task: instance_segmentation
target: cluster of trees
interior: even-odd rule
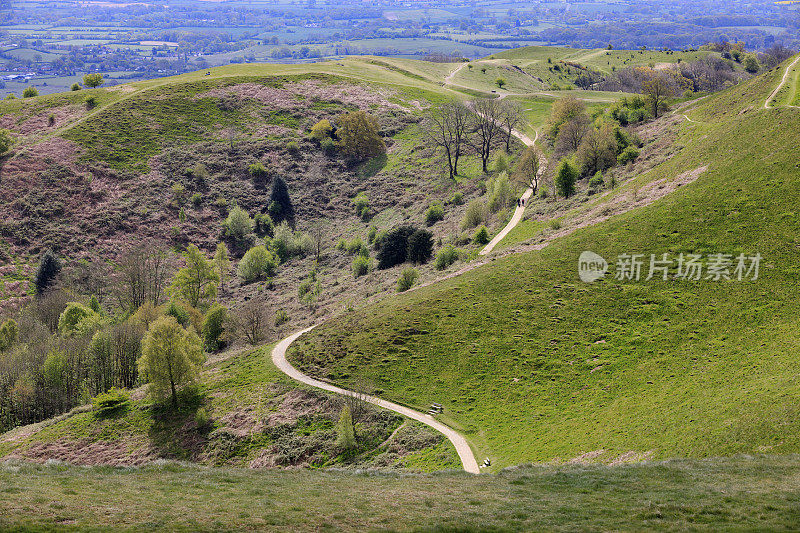
[[[522,121],[522,114],[518,106],[505,100],[493,99],[474,99],[468,105],[458,101],[448,101],[438,106],[430,115],[423,128],[426,139],[431,145],[441,150],[444,154],[450,178],[454,179],[458,174],[458,166],[461,156],[470,148],[481,157],[483,173],[489,173],[488,165],[493,150],[501,145],[509,152],[514,128]]]
[[[615,104],[608,115],[601,113],[593,117],[589,115],[584,102],[572,97],[564,97],[554,103],[546,125],[546,135],[554,147],[554,154],[560,162],[555,172],[554,184],[559,195],[569,198],[575,191],[575,181],[583,177],[592,177],[592,185],[603,186],[602,173],[617,164],[626,164],[636,159],[639,154],[638,148],[641,143],[637,138],[622,127],[620,117],[627,121],[629,106],[644,106],[644,99],[640,97],[632,98],[633,104],[624,99],[625,105]]]
[[[180,389],[196,381],[205,351],[217,351],[239,337],[253,344],[263,341],[278,317],[273,318],[263,301],[253,300],[231,312],[218,303],[217,296],[227,280],[231,265],[226,246],[220,243],[212,260],[194,245],[189,245],[178,258],[159,242],[147,241],[131,248],[112,265],[99,261],[78,261],[64,268],[60,259],[50,251],[43,252],[34,280],[36,296],[17,315],[0,320],[0,431],[22,424],[35,422],[63,412],[113,388],[130,389],[145,383],[156,400],[167,399],[177,406]]]

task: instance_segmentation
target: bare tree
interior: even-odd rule
[[[246,302],[237,310],[232,315],[233,329],[244,337],[249,344],[254,346],[262,342],[270,334],[270,315],[268,307],[265,302],[252,299]]]
[[[514,130],[522,121],[523,115],[521,108],[516,104],[504,100],[502,106],[502,121],[506,136],[506,153],[511,153],[510,146]]]
[[[462,102],[450,101],[439,106],[430,116],[426,122],[424,129],[425,138],[434,146],[444,150],[447,160],[450,179],[454,179],[458,172],[458,163],[466,140],[470,114],[468,109]]]
[[[482,169],[484,173],[488,173],[488,162],[491,155],[492,146],[494,142],[503,130],[503,114],[501,102],[496,99],[476,99],[471,102],[471,107],[476,116],[475,125],[476,134],[473,140],[473,145],[480,155],[482,163]]]
[[[323,246],[327,239],[328,231],[328,225],[323,221],[317,221],[312,227],[310,233],[314,246],[314,253],[316,262],[320,261],[321,254]]]
[[[514,180],[527,188],[531,188],[534,196],[537,194],[539,185],[544,169],[543,167],[544,159],[537,148],[533,146],[528,146],[523,153],[515,169],[513,176]]]
[[[577,150],[581,143],[589,128],[589,117],[585,114],[581,114],[574,117],[566,123],[562,125],[556,138],[555,146],[557,154],[564,154]]]
[[[159,304],[161,300],[173,267],[173,261],[165,245],[154,241],[147,241],[135,246],[122,255],[118,264],[118,271],[116,276],[117,298],[121,307],[129,311],[135,311],[148,300],[155,305]]]

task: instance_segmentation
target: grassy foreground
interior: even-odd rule
[[[478,531],[543,530],[559,531],[592,530],[787,530],[800,528],[800,456],[748,457],[711,460],[681,460],[616,467],[571,465],[558,467],[520,467],[496,475],[473,476],[452,471],[433,475],[407,475],[306,471],[263,471],[240,469],[217,469],[169,463],[140,468],[78,467],[6,463],[0,466],[0,530],[167,530],[182,531],[271,529],[285,531]]]

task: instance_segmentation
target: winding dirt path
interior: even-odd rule
[[[475,474],[481,473],[472,451],[466,439],[450,427],[438,421],[434,417],[395,403],[373,396],[359,394],[316,379],[304,374],[291,365],[286,358],[286,352],[289,346],[298,338],[314,328],[313,326],[293,334],[279,342],[272,351],[272,361],[283,372],[290,377],[302,383],[331,392],[343,395],[356,397],[382,408],[390,410],[427,425],[445,435],[455,447],[465,471]]]
[[[492,252],[495,247],[504,239],[511,230],[513,230],[522,219],[526,206],[527,201],[533,193],[533,189],[529,187],[521,197],[522,203],[517,206],[512,217],[504,228],[479,252],[479,255],[486,255]],[[533,140],[523,133],[516,130],[512,130],[512,134],[518,138],[528,146],[532,146],[538,138],[538,130]]]
[[[771,109],[770,105],[776,96],[779,91],[783,86],[786,82],[791,70],[800,60],[800,54],[793,62],[788,65],[785,71],[781,81],[775,89],[765,101],[764,106],[765,109]],[[789,105],[788,107],[797,107]]]

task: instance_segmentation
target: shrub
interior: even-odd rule
[[[286,145],[286,149],[289,154],[296,157],[300,154],[300,148],[299,144],[295,141],[291,141]]]
[[[508,207],[512,204],[514,197],[514,193],[511,186],[507,172],[502,172],[495,178],[491,178],[487,184],[488,204],[490,211],[494,213],[504,208]]]
[[[261,237],[267,236],[272,237],[274,234],[274,224],[271,218],[268,214],[264,213],[257,213],[254,218],[254,228],[257,235]]]
[[[58,257],[49,249],[43,253],[40,259],[39,265],[34,279],[34,283],[37,294],[42,294],[49,288],[61,271],[61,263]]]
[[[313,239],[309,233],[305,232],[299,235],[295,235],[295,246],[296,254],[302,256],[300,257],[305,257],[314,253],[315,247]]]
[[[198,207],[202,204],[202,195],[199,193],[195,193],[191,196],[190,200],[193,206],[197,208]]]
[[[347,253],[349,255],[356,255],[354,254],[364,255],[367,251],[366,247],[361,239],[356,237],[351,240],[341,239],[337,244],[336,248]]]
[[[251,240],[253,231],[253,221],[247,212],[236,205],[230,212],[225,220],[224,225],[226,231],[226,235],[239,244],[246,244]]]
[[[12,319],[6,319],[0,327],[0,352],[7,351],[16,342],[18,335],[18,325],[16,321]]]
[[[247,251],[237,267],[237,274],[247,283],[251,283],[264,277],[271,277],[275,275],[278,263],[278,258],[263,246],[256,246]]]
[[[486,208],[483,202],[478,199],[475,199],[470,202],[467,207],[461,224],[461,229],[468,229],[473,228],[481,224],[485,221],[486,213]]]
[[[205,349],[210,352],[217,351],[225,347],[225,343],[222,337],[225,331],[225,324],[227,320],[227,309],[216,302],[211,307],[205,315],[202,326],[202,336]]]
[[[314,125],[311,129],[311,138],[315,140],[320,142],[326,139],[330,139],[333,131],[333,127],[328,119],[322,119]]]
[[[76,82],[77,83],[73,83],[70,88],[72,92],[73,91],[78,91],[81,89],[81,85],[80,84]]]
[[[69,302],[66,307],[59,317],[58,324],[58,330],[61,335],[66,336],[72,336],[80,331],[82,322],[92,317],[96,314],[89,307],[77,302]]]
[[[173,197],[175,201],[178,206],[183,205],[186,199],[186,188],[181,184],[177,183],[172,185],[171,189]]]
[[[274,323],[277,328],[289,320],[288,314],[283,309],[276,311],[274,319]]]
[[[380,248],[377,256],[379,269],[386,269],[405,262],[407,258],[408,246],[408,239],[417,230],[410,226],[400,226],[386,233],[385,237],[380,241]]]
[[[755,55],[751,54],[747,54],[744,61],[745,70],[749,73],[753,74],[757,73],[760,67],[759,63]]]
[[[285,222],[274,228],[274,235],[270,243],[271,249],[283,263],[293,257],[300,255],[304,256],[314,252],[314,245],[313,240],[307,233],[301,234],[297,234],[293,233],[290,227]]]
[[[269,178],[270,172],[267,168],[261,161],[257,161],[248,167],[248,171],[254,183],[258,184],[263,183]]]
[[[485,225],[481,225],[475,232],[473,236],[473,242],[480,245],[484,245],[490,243],[490,238],[488,230]]]
[[[5,129],[0,129],[0,156],[6,154],[10,149],[13,143],[13,139],[9,131]]]
[[[548,225],[552,230],[556,230],[561,229],[562,225],[560,221],[556,219],[551,219],[553,220],[550,220]]]
[[[588,184],[590,188],[602,188],[604,185],[604,180],[603,175],[601,171],[597,171],[593,177],[589,180]]]
[[[414,284],[418,278],[418,271],[413,268],[405,268],[402,272],[398,280],[397,289],[398,292],[404,292],[410,289]]]
[[[368,230],[367,239],[368,244],[373,244],[375,241],[377,234],[377,228],[374,226],[370,226]]]
[[[328,157],[334,157],[336,154],[337,148],[335,143],[332,138],[328,137],[321,141],[321,148],[324,155]]]
[[[363,220],[368,220],[370,216],[370,212],[369,201],[367,196],[364,192],[360,192],[353,200],[352,202],[355,208],[356,214]]]
[[[538,194],[539,198],[544,199],[548,198],[549,194],[549,190],[548,190],[547,186],[541,185],[538,191]]]
[[[458,251],[452,244],[448,244],[437,253],[434,265],[437,270],[444,270],[458,260]]]
[[[637,149],[632,146],[628,146],[617,156],[617,160],[618,164],[623,165],[633,161],[638,157],[640,153]]]
[[[130,403],[130,397],[128,392],[124,390],[113,387],[106,392],[99,394],[92,399],[92,404],[94,409],[98,414],[103,415],[108,414]]]
[[[444,219],[444,210],[442,205],[438,204],[434,204],[429,206],[425,213],[425,221],[427,226],[431,226],[437,222]]]
[[[560,163],[556,173],[555,184],[558,194],[566,198],[572,196],[575,192],[575,183],[577,179],[577,172],[569,162],[568,160],[564,159]]]
[[[39,94],[38,90],[35,87],[31,86],[25,89],[24,89],[22,94],[23,98],[29,98],[38,96]]]
[[[85,102],[88,109],[93,109],[97,104],[97,99],[95,96],[91,95],[86,97]]]
[[[103,75],[99,73],[92,73],[84,75],[83,80],[83,85],[90,88],[95,88],[101,86],[104,82]]]
[[[352,262],[352,271],[355,278],[368,274],[372,267],[372,261],[370,257],[362,255],[357,255]]]
[[[463,194],[460,192],[455,192],[448,202],[449,204],[454,205],[462,205],[463,203]]]
[[[498,173],[504,172],[508,172],[509,166],[508,160],[505,155],[501,153],[497,157],[495,161],[494,168],[495,172]]]
[[[206,408],[201,408],[196,411],[195,416],[195,421],[196,425],[199,429],[203,429],[208,427],[211,421],[210,416]]]
[[[56,121],[55,116],[55,115],[51,113],[48,117],[48,124],[50,127],[54,126]]]
[[[298,298],[300,302],[309,307],[313,307],[315,304],[321,292],[321,284],[317,277],[316,271],[312,270],[307,278],[301,282],[298,288]]]
[[[408,241],[407,259],[415,264],[424,264],[431,258],[433,250],[433,236],[431,232],[426,230],[418,230],[409,236]]]

